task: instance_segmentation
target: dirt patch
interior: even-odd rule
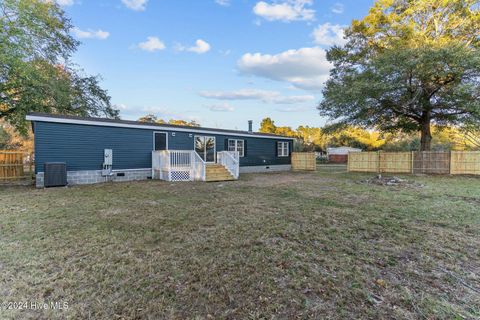
[[[415,182],[415,181],[403,179],[395,176],[387,176],[377,175],[377,176],[364,180],[361,181],[362,184],[378,185],[382,186],[391,187],[395,187],[416,188],[423,188],[424,186],[423,184]]]

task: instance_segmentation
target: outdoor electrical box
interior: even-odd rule
[[[104,160],[102,168],[102,176],[109,176],[113,175],[112,171],[113,157],[113,153],[112,149],[104,149]]]
[[[110,165],[110,167],[113,163],[112,161],[113,157],[113,153],[112,149],[104,149],[104,165]]]

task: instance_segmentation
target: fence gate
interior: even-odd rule
[[[450,168],[451,158],[450,152],[434,151],[423,151],[419,152],[413,152],[413,166],[412,170],[414,174],[450,174]]]

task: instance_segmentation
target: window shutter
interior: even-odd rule
[[[279,147],[279,143],[281,143],[277,141],[274,145],[275,149],[275,156],[278,157],[279,155],[278,151]]]
[[[289,147],[288,152],[289,150],[288,154],[290,157],[292,152],[293,146],[293,140],[292,142],[288,142],[288,149]]]
[[[229,139],[225,139],[224,146],[224,151],[228,151],[230,149],[228,147]]]
[[[247,140],[243,140],[244,157],[248,156],[247,155]]]

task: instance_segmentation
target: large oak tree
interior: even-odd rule
[[[379,0],[373,6],[366,17],[359,21],[354,21],[346,31],[347,44],[342,47],[335,46],[328,51],[327,58],[334,66],[323,92],[324,98],[318,107],[322,114],[337,120],[339,124],[361,125],[387,131],[421,132],[421,150],[429,150],[432,138],[430,125],[464,125],[480,120],[480,23],[479,0]]]
[[[118,111],[110,103],[110,98],[105,90],[100,87],[98,77],[86,75],[69,61],[79,44],[70,34],[72,27],[70,20],[66,17],[63,11],[54,1],[38,0],[0,0],[0,118],[8,122],[25,134],[27,126],[25,119],[26,113],[34,111],[40,112],[113,117],[118,117]]]

